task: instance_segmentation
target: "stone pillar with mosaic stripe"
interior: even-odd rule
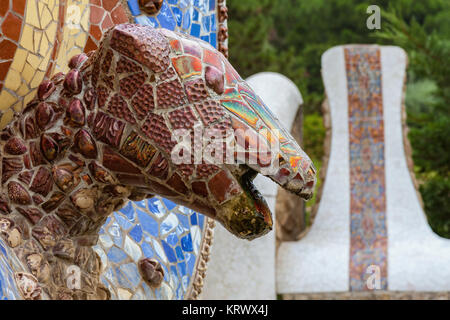
[[[439,297],[439,292],[447,293],[450,289],[450,241],[439,237],[431,229],[421,206],[414,184],[414,173],[407,163],[412,163],[411,154],[405,151],[408,145],[405,127],[404,95],[407,59],[406,53],[399,47],[369,45],[345,45],[329,49],[322,55],[322,73],[330,111],[324,117],[331,117],[331,149],[325,153],[329,156],[323,190],[315,219],[311,228],[301,240],[294,242],[282,242],[277,253],[277,291],[286,298],[302,299],[319,298],[369,298]]]

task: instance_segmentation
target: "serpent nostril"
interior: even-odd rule
[[[152,14],[151,15],[155,14],[159,12],[162,6],[163,0],[139,0],[139,5],[141,10],[148,14]]]

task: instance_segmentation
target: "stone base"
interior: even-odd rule
[[[385,291],[378,290],[376,291],[352,292],[310,293],[288,294],[281,295],[282,300],[449,300],[450,296],[450,292],[431,292]]]

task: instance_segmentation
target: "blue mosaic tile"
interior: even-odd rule
[[[120,270],[124,273],[126,277],[133,287],[135,287],[140,283],[141,279],[138,269],[135,263],[129,263],[120,266]]]
[[[141,241],[143,232],[142,233],[142,229],[140,225],[136,225],[133,229],[130,230],[129,234],[132,239],[136,242],[139,243]]]
[[[179,273],[183,276],[185,276],[187,272],[186,265],[186,263],[184,262],[180,262],[176,265],[178,265]],[[184,256],[183,254],[183,258],[184,260]],[[181,247],[180,250],[181,252]],[[178,246],[177,248],[179,248]]]
[[[205,216],[202,214],[198,214],[198,218],[200,227],[203,228],[204,224]]]
[[[175,214],[171,212],[161,224],[160,230],[160,234],[163,236],[175,229],[179,223],[179,222]]]
[[[214,47],[217,47],[217,40],[216,33],[211,33],[210,35],[210,39],[209,43]]]
[[[144,212],[140,210],[137,211],[139,219],[139,220],[143,229],[153,236],[158,238],[159,232],[159,228],[158,224],[154,219]]]
[[[180,246],[177,246],[175,249],[176,255],[179,261],[183,260],[184,259],[184,255],[182,250]]]
[[[116,246],[121,247],[123,242],[123,236],[122,231],[119,225],[115,222],[109,227],[109,228],[108,232],[111,237],[113,241]]]
[[[178,205],[173,202],[167,199],[163,198],[163,201],[165,205],[169,211],[173,209]]]
[[[135,201],[134,204],[136,204],[138,207],[143,208],[145,209],[146,207],[146,201],[144,200],[140,200],[142,201]]]
[[[180,223],[184,228],[189,229],[189,218],[186,216],[179,213],[177,213],[177,217]]]
[[[176,233],[172,233],[167,236],[166,240],[169,245],[173,247],[178,243],[178,237]]]
[[[205,16],[203,17],[202,18],[202,27],[204,32],[209,32],[210,30],[210,16]]]
[[[182,9],[183,9],[187,8],[190,4],[190,1],[192,0],[181,0],[178,2],[178,6]]]
[[[176,24],[175,19],[171,11],[166,2],[163,2],[162,6],[158,15],[157,18],[159,22],[161,27],[171,30],[175,30]]]
[[[157,255],[164,263],[168,261],[167,257],[165,253],[161,244],[160,240],[152,239],[152,243],[153,247],[154,248]]]
[[[188,30],[189,30],[189,29],[191,25],[191,15],[189,11],[186,11],[183,17],[183,29]]]
[[[182,238],[181,241],[181,245],[183,250],[189,252],[193,251],[193,246],[192,241],[191,234],[188,234]]]
[[[194,212],[190,217],[191,224],[193,225],[197,225],[197,216]]]
[[[186,256],[187,256],[186,260],[188,269],[188,273],[191,274],[192,274],[195,266],[196,260],[196,259],[195,255],[191,254],[192,253],[187,253]]]
[[[177,7],[173,7],[172,10],[174,16],[177,23],[177,26],[180,27],[182,23],[183,18],[183,14],[181,10]]]
[[[116,212],[115,211],[114,215],[116,219],[116,220],[119,224],[123,230],[127,230],[131,228],[134,225],[130,221],[121,215]]]
[[[127,258],[128,256],[127,254],[117,247],[115,246],[114,246],[110,248],[107,255],[108,259],[115,263],[119,263]]]
[[[160,200],[157,198],[152,198],[154,199],[150,199],[147,201],[148,209],[157,216],[160,217],[164,216],[167,212],[167,209],[162,205]]]
[[[174,250],[168,245],[166,241],[162,240],[161,242],[165,253],[170,263],[171,262],[176,262],[177,260]]]
[[[193,9],[192,20],[196,22],[200,21],[199,20],[199,17],[200,15],[198,10],[197,9]]]
[[[121,209],[119,211],[125,215],[130,221],[134,221],[135,215],[135,211],[131,201]]]
[[[213,32],[217,31],[217,25],[216,18],[216,14],[212,14],[211,17],[210,21],[211,23],[211,31]]]
[[[119,268],[121,267],[115,267],[114,269],[117,279],[119,286],[123,288],[133,289],[133,287],[132,285],[127,278],[126,274]]]
[[[133,16],[139,15],[141,13],[140,10],[138,2],[138,0],[128,0],[128,6]]]
[[[156,255],[155,254],[150,244],[149,244],[145,242],[141,245],[141,248],[145,257],[148,258],[152,258]]]

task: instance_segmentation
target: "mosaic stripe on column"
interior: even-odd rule
[[[350,176],[350,257],[349,266],[350,274],[349,285],[351,291],[359,291],[370,290],[368,283],[376,285],[376,281],[372,283],[374,272],[379,271],[380,279],[380,287],[375,289],[387,290],[387,236],[386,213],[385,174],[384,147],[384,131],[381,76],[380,49],[375,46],[350,46],[345,48],[345,56],[347,79],[348,97]]]

